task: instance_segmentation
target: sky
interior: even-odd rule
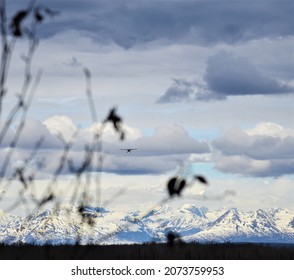
[[[122,128],[125,133],[125,140],[121,142],[119,133],[108,123],[104,129],[102,137],[102,174],[100,178],[101,204],[116,210],[133,210],[146,209],[167,197],[166,184],[172,176],[181,176],[190,182],[195,174],[205,176],[209,183],[207,187],[195,181],[180,197],[172,199],[171,205],[181,205],[187,203],[212,208],[235,207],[247,210],[278,207],[294,210],[293,174],[294,170],[294,23],[294,2],[289,0],[219,0],[184,0],[96,1],[49,0],[37,2],[60,13],[56,16],[45,20],[38,29],[40,41],[33,60],[32,71],[33,76],[41,69],[43,74],[27,117],[26,125],[8,169],[13,170],[26,159],[38,139],[43,136],[45,140],[28,168],[38,168],[38,175],[36,179],[37,191],[41,193],[55,169],[64,147],[58,136],[67,141],[74,139],[74,145],[69,155],[72,166],[78,167],[84,158],[86,145],[113,108],[122,119]],[[22,83],[24,70],[22,57],[27,47],[27,40],[21,39],[16,42],[8,77],[7,116]],[[71,176],[69,163],[54,187],[61,200],[66,200]],[[91,76],[91,89],[98,122],[93,121],[87,97],[87,86],[84,73],[85,68],[89,69]],[[3,160],[15,132],[12,126],[1,144],[0,152]],[[17,1],[7,1],[8,16],[27,6]],[[5,206],[11,204],[18,191],[16,187],[7,192]],[[130,154],[125,153],[121,148],[138,148]],[[99,171],[101,166],[95,161],[91,168]],[[97,187],[94,183],[90,190],[95,194]]]

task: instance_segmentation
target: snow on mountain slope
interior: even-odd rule
[[[273,217],[278,226],[282,228],[289,229],[289,225],[293,220],[293,213],[292,213],[286,209],[276,208],[272,209],[269,209],[268,211]],[[294,229],[294,227],[292,227],[293,231]],[[290,228],[291,230],[291,225],[290,224]]]
[[[75,244],[77,241],[82,244],[92,243],[97,244],[137,243],[150,242],[165,242],[167,233],[172,232],[181,236],[182,240],[189,242],[194,241],[205,242],[209,241],[220,242],[273,242],[294,243],[294,213],[285,209],[277,208],[245,212],[234,208],[228,209],[210,210],[204,207],[197,207],[189,203],[179,208],[173,208],[167,205],[156,207],[148,212],[143,213],[138,211],[127,213],[109,211],[103,208],[86,206],[81,209],[71,205],[66,205],[55,209],[40,211],[26,218],[17,217],[0,211],[0,242],[7,244],[18,243],[47,244]]]
[[[146,215],[142,217],[142,221],[156,233],[160,239],[164,240],[167,233],[172,232],[183,235],[190,235],[199,232],[201,229],[208,221],[203,210],[192,205],[185,204],[182,208],[174,209],[168,206],[157,207],[157,209],[151,211]]]
[[[11,244],[19,241],[19,233],[20,233],[23,221],[22,218],[12,215],[7,214],[0,210],[0,242],[6,243],[7,244]]]
[[[287,223],[288,219],[280,219],[278,224],[273,216],[267,211],[259,209],[257,211],[245,212],[234,209],[230,209],[213,222],[207,225],[199,234],[190,237],[183,240],[190,241],[194,240],[199,241],[234,242],[241,242],[245,241],[252,242],[294,242],[294,234],[292,234]]]

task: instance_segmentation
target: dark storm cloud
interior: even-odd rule
[[[264,95],[283,94],[294,93],[294,87],[283,84],[277,80],[264,74],[249,60],[243,57],[238,57],[225,51],[221,51],[216,54],[208,58],[206,70],[204,77],[203,76],[204,82],[200,83],[195,81],[189,81],[181,79],[174,79],[174,82],[158,100],[159,103],[181,102],[201,100],[221,100],[225,99],[229,96],[252,95]]]
[[[236,57],[226,52],[222,51],[213,56],[208,59],[207,68],[205,78],[209,89],[213,92],[227,96],[232,95],[244,95],[267,94],[271,94],[288,93],[293,92],[293,88],[289,86],[280,84],[278,81],[270,77],[265,76],[261,71],[257,69],[253,63],[247,59],[242,57]]]
[[[158,40],[165,40],[169,42],[187,42],[205,45],[225,42],[231,44],[265,37],[288,36],[294,34],[294,23],[292,19],[294,7],[293,1],[242,1],[205,1],[151,1],[147,0],[139,1],[73,1],[69,0],[57,1],[41,1],[50,8],[60,11],[61,15],[54,21],[42,29],[43,35],[52,36],[57,33],[69,30],[76,30],[85,32],[95,40],[101,43],[112,41],[125,48],[130,48],[137,44]],[[20,5],[19,1],[9,1],[10,10],[17,9]]]

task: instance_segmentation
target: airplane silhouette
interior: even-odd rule
[[[121,149],[119,150],[124,150],[128,153],[132,153],[130,152],[134,150],[139,150],[136,148],[131,148],[127,149]]]

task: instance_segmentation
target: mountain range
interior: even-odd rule
[[[286,209],[277,208],[248,211],[239,210],[235,208],[227,209],[211,210],[207,208],[187,204],[177,208],[166,205],[157,207],[146,213],[138,211],[128,213],[112,211],[99,207],[79,207],[66,205],[49,210],[43,210],[24,218],[0,211],[0,244],[34,244],[38,245],[51,244],[55,245],[68,244],[92,244],[126,244],[150,242],[166,242],[168,233],[173,233],[173,237],[179,237],[181,241],[188,242],[247,242],[270,243],[294,243],[294,213]]]

